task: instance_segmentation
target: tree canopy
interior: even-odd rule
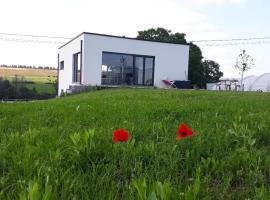
[[[142,31],[138,31],[138,35],[137,38],[140,39],[152,41],[167,42],[172,43],[183,44],[187,44],[185,37],[187,35],[183,33],[174,33],[176,34],[171,33],[171,30],[169,30],[162,28],[155,28],[157,29],[152,28],[147,30]]]
[[[188,78],[191,82],[193,84],[199,87],[205,87],[206,82],[205,81],[210,79],[211,75],[212,74],[204,74],[207,72],[212,73],[211,69],[207,70],[203,69],[207,66],[205,65],[204,67],[202,61],[203,57],[201,49],[196,45],[192,43],[189,43],[190,47],[189,58],[189,63]],[[172,34],[171,30],[170,30],[160,27],[155,29],[151,28],[147,30],[142,31],[138,31],[138,34],[137,38],[139,39],[153,41],[166,42],[180,44],[188,44],[185,38],[187,34],[177,32]],[[217,76],[215,76],[214,78],[209,81],[211,82],[215,81]],[[219,73],[222,77],[223,73],[219,71],[219,66],[218,69]]]
[[[213,83],[218,82],[221,77],[223,76],[223,72],[220,71],[220,66],[217,62],[210,60],[206,60],[202,62],[203,70],[203,80],[204,84],[209,83]]]

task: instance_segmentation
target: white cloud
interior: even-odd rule
[[[188,1],[184,0],[177,0],[175,1],[179,1],[183,3],[195,5],[202,6],[200,5],[214,4],[218,5],[229,4],[242,4],[246,2],[248,0],[192,0]]]
[[[247,1],[245,0],[192,0],[194,1],[201,4],[211,4],[209,3],[214,4],[225,4],[223,3],[238,4],[244,3]]]
[[[194,5],[205,5],[209,4],[218,5],[222,5],[226,3],[233,4],[238,4],[245,3],[246,0],[141,0],[56,0],[27,0],[23,1],[19,0],[0,1],[1,10],[0,15],[1,32],[43,35],[56,35],[68,37],[73,37],[81,32],[85,31],[117,35],[124,35],[134,37],[137,35],[137,31],[155,27],[162,27],[170,29],[174,32],[186,32],[188,40],[216,39],[226,39],[234,37],[232,32],[222,30],[215,24],[211,23],[211,19],[194,8]],[[61,45],[52,45],[24,43],[16,43],[0,41],[0,63],[13,64],[42,65],[56,66],[58,47]],[[235,73],[233,65],[234,65],[235,57],[242,49],[236,49],[233,51],[229,48],[224,48],[202,47],[203,52],[205,59],[212,59],[218,61],[224,70],[227,76],[233,76]],[[193,5],[187,3],[191,1]]]
[[[134,37],[137,35],[137,31],[155,27],[163,27],[171,30],[175,32],[184,32],[188,35],[197,34],[209,34],[217,28],[210,23],[208,17],[197,12],[183,4],[173,0],[113,0],[81,0],[77,1],[73,0],[65,1],[67,0],[27,0],[23,1],[19,0],[0,1],[1,10],[0,15],[1,32],[5,32],[25,34],[48,35],[56,35],[68,37],[73,37],[84,31],[94,32],[117,35],[124,35]],[[56,66],[56,56],[59,45],[41,45],[26,43],[20,43],[4,42],[0,41],[0,63],[14,64],[49,65]]]

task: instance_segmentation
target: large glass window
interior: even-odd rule
[[[118,54],[107,53],[103,53],[102,62],[102,84],[115,85],[125,84],[130,85],[133,83],[133,56]]]
[[[73,54],[73,82],[75,83],[79,82],[77,83],[81,82],[81,54],[79,53],[75,53],[77,54]]]
[[[125,54],[117,53],[103,52],[102,57],[102,68],[101,83],[104,85],[146,85],[150,86],[153,85],[154,67],[154,57],[137,55]]]
[[[143,57],[135,57],[135,83],[133,84],[138,85],[143,85],[143,71],[144,61]]]
[[[153,84],[153,73],[154,59],[152,58],[147,58],[149,57],[145,58],[145,83],[144,81],[145,85],[149,85],[149,86]]]

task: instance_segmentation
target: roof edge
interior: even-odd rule
[[[173,43],[169,42],[157,41],[150,40],[146,40],[135,38],[123,36],[118,36],[106,34],[95,33],[89,32],[82,32],[82,33],[78,35],[72,39],[71,40],[60,47],[58,48],[60,49],[65,46],[79,37],[84,34],[93,35],[99,36],[110,37],[123,39],[127,39],[141,41],[151,42],[160,43],[171,44],[175,45],[179,45],[190,46],[190,44],[189,43],[185,44]]]
[[[58,48],[59,49],[60,49],[73,41],[84,34],[84,32],[81,33],[67,42]]]

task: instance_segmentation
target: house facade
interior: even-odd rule
[[[59,48],[58,61],[58,96],[62,92],[66,92],[70,87],[83,85],[116,86],[124,85],[149,87],[154,86],[161,88],[165,86],[162,80],[179,80],[183,81],[187,80],[188,72],[189,45],[174,44],[141,40],[131,38],[84,32]]]

